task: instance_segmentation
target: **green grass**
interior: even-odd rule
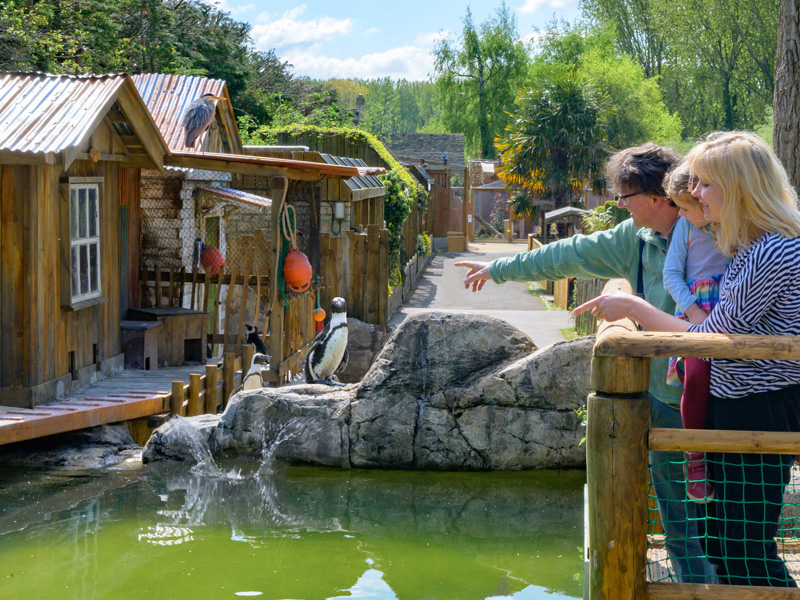
[[[581,337],[575,330],[574,328],[570,327],[566,328],[559,330],[564,340],[568,341],[576,339]]]
[[[546,310],[561,310],[554,305],[551,301],[546,298],[550,296],[543,285],[538,282],[528,282],[527,287],[528,291],[533,295],[538,297]]]

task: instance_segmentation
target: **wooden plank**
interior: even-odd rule
[[[213,319],[213,335],[216,337],[219,333],[219,304],[221,284],[217,284],[215,288],[214,306]],[[216,356],[216,351],[214,353]]]
[[[245,267],[245,271],[242,286],[241,285],[242,293],[238,331],[235,345],[237,349],[243,342],[244,344],[245,334],[246,311],[248,302],[249,277],[250,278],[249,266],[246,262]],[[252,265],[252,259],[248,262]],[[254,317],[253,322],[255,323],[256,319]]]
[[[155,270],[155,289],[156,307],[162,307],[162,298],[161,275],[161,269],[157,263],[154,268]]]
[[[231,326],[231,312],[233,296],[235,295],[236,288],[235,283],[238,273],[235,267],[234,267],[231,273],[231,283],[227,285],[226,309],[224,332],[225,338],[224,351],[230,351],[232,345],[236,344],[236,339],[230,337],[233,333]]]
[[[183,305],[184,288],[186,279],[186,268],[182,265],[180,268],[179,273],[180,273],[177,293],[176,304],[177,307],[182,307]],[[190,308],[194,308],[190,304]]]
[[[648,449],[652,450],[673,451],[724,452],[761,454],[765,453],[776,454],[800,454],[800,434],[792,432],[731,431],[727,430],[666,429],[653,428],[650,432]]]
[[[388,283],[388,253],[389,233],[388,229],[380,229],[380,246],[378,288],[378,294],[379,298],[378,305],[378,312],[376,324],[381,325],[387,325],[390,316],[388,307],[389,305],[388,298],[389,294]]]
[[[254,310],[253,326],[257,327],[261,300],[261,282],[259,278],[258,268],[257,263],[255,269],[256,287],[256,304]]]
[[[229,399],[232,394],[234,387],[235,361],[235,354],[231,352],[225,352],[223,359],[223,400],[222,405],[224,409],[227,405]]]
[[[170,266],[169,277],[168,305],[174,308],[175,304],[175,270],[174,266]]]
[[[205,308],[201,309],[197,307],[196,303],[196,299],[198,296],[198,291],[197,287],[198,283],[198,270],[195,268],[193,268],[192,273],[192,282],[191,293],[190,308],[197,310],[205,310]]]
[[[365,306],[365,322],[373,324],[379,323],[378,315],[380,270],[379,264],[380,258],[380,227],[376,224],[370,224],[367,228],[367,265],[365,281],[365,296],[364,300]]]
[[[800,600],[800,591],[796,588],[786,588],[731,585],[719,585],[672,583],[658,583],[646,583],[646,596],[648,600],[719,600],[723,598],[727,600]]]
[[[7,413],[0,414],[0,445],[33,439],[55,434],[87,428],[102,424],[125,421],[159,413],[162,409],[162,399],[159,395],[150,397],[132,399],[119,403],[106,403],[93,407],[78,409],[74,411],[62,412],[33,419],[20,415],[20,419],[10,419],[2,417]]]

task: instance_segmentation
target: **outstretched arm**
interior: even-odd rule
[[[469,270],[463,281],[466,290],[472,285],[472,292],[480,291],[483,287],[486,281],[491,279],[491,275],[489,273],[488,263],[467,261],[455,262],[455,266],[467,267]]]
[[[579,314],[590,310],[598,320],[615,321],[628,317],[634,320],[649,331],[682,332],[688,331],[690,323],[668,314],[654,307],[644,300],[633,295],[620,293],[613,293],[600,296],[581,305],[573,310],[573,314]]]

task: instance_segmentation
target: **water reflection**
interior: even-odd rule
[[[8,507],[0,522],[0,584],[17,598],[36,593],[38,597],[131,599],[145,596],[181,598],[220,597],[257,593],[268,599],[301,598],[309,600],[357,598],[382,600],[432,598],[441,600],[565,598],[581,596],[581,583],[574,576],[581,571],[582,515],[581,473],[479,473],[475,474],[351,471],[276,466],[266,475],[258,461],[227,461],[213,470],[188,470],[181,465],[158,464],[140,470],[135,478],[110,472],[102,485],[96,475],[53,490],[46,482],[34,504],[49,507],[45,513],[20,505]]]

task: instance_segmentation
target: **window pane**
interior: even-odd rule
[[[88,189],[89,210],[88,214],[89,222],[89,237],[97,237],[97,227],[98,221],[97,216],[97,189],[93,187]]]
[[[71,240],[75,240],[77,237],[77,228],[78,217],[77,202],[77,190],[73,188],[70,191],[70,213],[71,235]]]
[[[98,258],[98,243],[89,244],[89,258],[90,280],[90,292],[98,292],[98,277],[99,273]]]
[[[80,249],[80,294],[83,295],[89,293],[88,254],[88,250],[86,245],[83,245],[79,247]]]
[[[78,247],[71,247],[71,272],[72,280],[71,295],[74,296],[80,294],[79,275],[79,260]]]
[[[79,237],[84,239],[87,235],[87,212],[86,189],[82,188],[78,190],[79,196]]]

